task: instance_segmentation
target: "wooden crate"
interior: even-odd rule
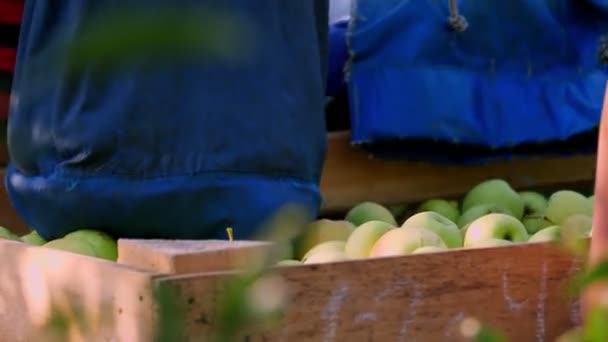
[[[418,162],[407,162],[390,160],[372,159],[365,152],[351,147],[349,132],[329,133],[327,154],[320,186],[324,199],[323,212],[344,212],[362,200],[370,200],[385,204],[415,203],[435,197],[454,197],[463,194],[476,184],[489,178],[501,178],[507,181],[516,189],[567,187],[582,185],[589,186],[595,178],[595,155],[586,155],[566,157],[553,157],[541,156],[537,157],[515,158],[509,161],[491,162],[482,165],[462,166],[449,166]]]
[[[580,322],[578,303],[567,295],[568,278],[581,266],[581,260],[548,244],[524,244],[515,246],[452,251],[428,255],[418,255],[277,268],[275,272],[284,279],[289,297],[289,304],[279,324],[261,331],[250,331],[244,341],[459,341],[459,324],[465,317],[474,316],[502,330],[514,341],[550,341],[568,328]],[[74,341],[150,341],[159,321],[152,300],[156,286],[167,285],[176,287],[179,303],[188,309],[179,327],[191,341],[204,340],[217,326],[217,299],[225,284],[236,272],[222,272],[216,261],[211,261],[216,271],[198,273],[194,264],[205,270],[216,251],[209,251],[204,240],[199,249],[192,245],[187,253],[195,256],[189,259],[175,258],[174,247],[184,242],[140,243],[149,247],[144,259],[165,260],[154,265],[144,261],[150,269],[142,270],[135,267],[138,256],[131,256],[130,267],[78,255],[7,241],[0,241],[0,256],[6,261],[0,272],[0,335],[7,341],[39,341],[53,302],[73,322],[79,317],[90,320],[89,330],[78,329],[78,324],[70,330]],[[190,264],[188,273],[158,272],[155,268],[172,265],[170,269],[181,269],[180,263]],[[120,243],[121,252],[139,242]]]
[[[465,317],[474,316],[504,331],[514,341],[548,341],[581,321],[577,301],[567,296],[566,289],[569,277],[580,268],[581,259],[547,244],[525,244],[516,246],[470,250],[454,250],[443,253],[277,268],[276,273],[284,278],[290,300],[279,326],[251,332],[242,340],[255,341],[360,341],[458,341],[458,326]],[[153,299],[157,288],[165,285],[177,287],[178,299],[188,310],[180,328],[193,341],[209,336],[217,326],[217,299],[226,281],[237,274],[233,269],[241,267],[243,260],[254,258],[263,246],[256,243],[223,244],[219,249],[214,241],[192,242],[122,240],[120,244],[121,264],[13,242],[0,240],[0,256],[4,262],[0,274],[0,341],[39,341],[45,330],[45,324],[53,303],[74,325],[69,332],[73,341],[151,341],[159,318]],[[461,195],[473,185],[490,177],[504,178],[517,189],[570,185],[594,182],[595,156],[582,156],[566,158],[528,158],[479,166],[449,167],[418,163],[371,160],[364,153],[350,148],[347,133],[330,134],[329,150],[321,183],[325,211],[344,211],[361,200],[373,200],[386,204],[416,202],[433,197],[448,197]],[[9,228],[23,227],[11,208],[3,187],[0,191],[0,215]],[[89,322],[86,330],[79,319]]]

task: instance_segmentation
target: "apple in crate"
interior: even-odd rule
[[[530,237],[531,238],[527,241],[531,243],[540,242],[544,242],[559,241],[561,228],[560,226],[552,225],[554,226],[547,227],[540,230]]]
[[[301,260],[304,262],[314,254],[322,254],[328,251],[337,251],[344,252],[345,244],[347,244],[343,241],[336,240],[334,241],[327,241],[319,244],[315,246],[306,253]]]
[[[455,222],[459,219],[460,215],[457,202],[450,202],[446,200],[442,199],[432,199],[422,203],[418,208],[418,212],[424,212],[429,211],[437,213],[449,219],[450,221]]]
[[[514,244],[514,243],[508,240],[492,238],[489,239],[481,241],[475,245],[473,246],[468,247],[470,248],[481,248],[494,247],[509,246]]]
[[[552,194],[549,199],[547,208],[544,215],[552,222],[558,225],[564,222],[569,217],[573,215],[580,214],[588,216],[592,216],[592,212],[593,208],[588,198],[574,191],[568,190],[561,190],[563,191],[558,191]]]
[[[45,247],[69,252],[93,257],[98,257],[92,245],[88,242],[84,240],[76,239],[68,239],[62,238],[60,239],[53,240],[43,245]]]
[[[522,218],[524,211],[524,203],[521,197],[516,191],[512,189],[508,183],[500,179],[491,179],[478,184],[471,189],[465,196],[462,203],[462,211],[465,212],[469,209],[477,205],[484,204],[497,204],[509,210],[512,215],[518,219]]]
[[[392,229],[395,229],[396,227],[388,223],[381,221],[370,221],[361,225],[354,230],[347,240],[344,250],[346,254],[349,258],[365,258],[369,256],[371,250],[378,239],[387,232]]]
[[[434,232],[441,238],[448,248],[455,248],[463,246],[463,238],[456,224],[449,219],[435,212],[428,211],[416,214],[407,219],[402,226],[402,228],[417,227],[427,229]]]
[[[21,241],[21,239],[16,235],[9,230],[3,227],[0,227],[0,239],[4,239],[16,241]]]
[[[113,238],[104,232],[88,229],[81,229],[68,234],[63,238],[66,240],[86,241],[92,246],[95,253],[98,257],[116,262],[118,256],[117,243]]]
[[[472,207],[465,211],[459,219],[457,223],[461,229],[475,220],[479,218],[488,214],[495,213],[500,213],[505,214],[512,215],[511,211],[499,204],[480,204]]]
[[[440,252],[447,251],[448,249],[440,247],[432,246],[426,246],[417,249],[412,252],[412,254],[422,254]]]
[[[537,192],[531,191],[523,191],[518,193],[519,194],[524,204],[524,212],[527,214],[544,214],[548,204],[547,199],[541,194]]]
[[[468,228],[464,240],[464,247],[474,247],[482,243],[487,240],[494,239],[506,240],[513,242],[524,242],[529,239],[529,235],[521,222],[510,215],[494,213],[486,215],[472,222]]]
[[[345,241],[355,229],[355,226],[351,223],[347,221],[337,221],[326,219],[322,219],[311,223],[305,228],[301,235],[296,238],[294,246],[295,258],[301,260],[308,251],[315,246],[327,241]]]
[[[404,255],[410,254],[417,249],[422,247],[431,246],[443,248],[447,248],[441,237],[432,231],[423,228],[415,227],[408,227],[406,228],[399,228],[393,229],[384,234],[374,245],[370,253],[370,257],[378,257]]]
[[[32,245],[41,246],[48,242],[40,236],[35,230],[32,230],[31,232],[21,237],[21,240],[26,243],[27,243]]]
[[[351,222],[353,225],[358,226],[370,221],[382,221],[390,224],[396,227],[397,223],[392,213],[388,209],[381,205],[373,202],[364,202],[357,205],[350,210],[346,215],[345,220]]]
[[[521,221],[527,231],[530,235],[534,234],[544,228],[554,225],[553,223],[549,221],[541,214],[529,214],[524,217]]]

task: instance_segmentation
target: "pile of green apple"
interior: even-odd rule
[[[99,231],[87,229],[78,230],[68,234],[61,238],[53,240],[48,242],[43,238],[34,230],[27,234],[20,237],[16,235],[4,227],[0,227],[0,239],[5,239],[22,242],[32,245],[62,250],[74,253],[113,261],[117,261],[117,242],[111,237],[105,233]]]
[[[474,186],[460,201],[441,199],[432,199],[423,203],[400,226],[392,212],[380,204],[369,202],[359,204],[350,210],[343,220],[320,219],[310,224],[294,242],[292,256],[288,259],[280,261],[279,265],[291,265],[342,261],[356,259],[437,252],[459,248],[474,248],[511,245],[516,243],[561,241],[565,239],[573,241],[582,241],[591,236],[591,231],[594,196],[588,197],[571,190],[559,190],[547,198],[541,193],[530,191],[516,192],[505,180],[491,179]]]

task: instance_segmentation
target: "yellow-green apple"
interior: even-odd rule
[[[349,258],[367,258],[373,246],[380,237],[390,230],[395,228],[397,228],[390,224],[382,221],[369,221],[356,228],[347,240],[344,250],[346,254]]]
[[[473,187],[465,196],[462,203],[462,211],[464,212],[473,207],[482,204],[496,204],[508,209],[513,216],[520,220],[524,212],[524,204],[519,194],[511,188],[509,184],[503,180],[499,179],[492,179],[483,182]]]
[[[463,239],[457,225],[449,219],[438,213],[431,211],[426,211],[414,215],[409,218],[403,223],[402,228],[416,227],[430,230],[439,235],[448,248],[453,248],[462,247],[463,243]]]
[[[306,264],[323,263],[343,261],[348,260],[348,258],[344,252],[345,251],[335,250],[328,249],[330,250],[321,251],[317,253],[311,255],[302,263]]]
[[[62,238],[60,239],[53,240],[43,245],[44,247],[61,250],[73,253],[94,257],[99,257],[95,252],[94,247],[90,243],[83,239],[68,239]]]
[[[336,240],[345,241],[350,235],[354,231],[355,227],[352,223],[342,220],[335,221],[335,220],[322,219],[311,223],[304,230],[296,239],[294,243],[294,258],[301,260],[304,255],[313,247],[323,242]]]
[[[417,211],[420,212],[431,211],[440,214],[453,222],[455,222],[459,219],[460,215],[459,208],[446,200],[442,199],[432,199],[422,203],[419,207]]]
[[[301,261],[292,259],[287,259],[279,261],[276,265],[279,266],[288,266],[301,265],[302,263]]]
[[[446,251],[448,249],[444,248],[435,246],[424,246],[426,247],[422,247],[418,248],[411,253],[414,254],[422,254],[438,252]]]
[[[555,224],[560,225],[567,218],[576,214],[581,214],[589,216],[592,216],[592,208],[588,199],[588,198],[575,191],[567,190],[562,190],[554,193],[550,196],[545,214],[548,219]]]
[[[32,230],[31,232],[27,234],[22,236],[21,239],[24,242],[33,245],[41,246],[48,242],[40,236],[35,230]]]
[[[527,214],[521,221],[529,234],[534,234],[542,229],[553,225],[553,223],[549,221],[541,214]]]
[[[388,209],[381,205],[377,203],[371,202],[364,202],[357,205],[350,210],[346,215],[345,220],[351,222],[353,225],[358,226],[366,222],[373,221],[377,220],[386,222],[395,226],[398,225],[392,213]]]
[[[507,240],[513,242],[524,242],[528,240],[529,236],[525,228],[521,222],[510,215],[495,213],[483,216],[472,222],[467,230],[464,241],[464,247],[473,247],[482,243],[486,240],[493,239],[498,239]]]
[[[98,257],[109,260],[116,261],[118,256],[117,247],[117,242],[110,236],[104,232],[88,229],[81,229],[68,234],[63,238],[66,240],[83,240],[88,242],[93,248]]]
[[[432,246],[446,248],[447,247],[441,238],[434,232],[423,228],[415,227],[409,227],[407,228],[398,228],[390,230],[381,237],[374,245],[370,253],[370,257],[378,257],[404,255],[410,254],[415,250],[421,247]]]
[[[16,235],[9,230],[3,227],[0,227],[0,239],[4,239],[16,241],[21,241],[21,239]]]
[[[541,194],[537,192],[531,191],[524,191],[518,192],[524,204],[524,214],[544,214],[548,203],[545,197]]]
[[[462,214],[457,223],[461,228],[479,218],[488,214],[495,213],[500,213],[505,214],[512,215],[511,211],[503,206],[499,204],[481,204],[470,208]]]
[[[481,241],[477,244],[467,247],[470,248],[483,248],[492,247],[509,246],[515,244],[511,241],[502,239],[491,238],[486,240]]]
[[[560,233],[561,227],[554,225],[542,229],[537,232],[531,236],[528,242],[532,243],[537,242],[542,242],[559,241],[560,237]]]
[[[345,242],[343,241],[336,240],[332,241],[326,241],[319,244],[315,246],[306,253],[301,260],[304,261],[314,254],[319,253],[330,250],[344,251],[345,247]]]
[[[593,214],[594,206],[594,195],[592,195],[588,197],[589,205],[591,209],[591,213]]]

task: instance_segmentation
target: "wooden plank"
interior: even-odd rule
[[[254,259],[260,257],[269,250],[270,244],[266,242],[254,241],[202,240],[152,240],[120,239],[118,243],[119,255],[118,263],[135,266],[163,273],[178,274],[190,273],[213,272],[239,269],[244,265]]]
[[[320,186],[324,198],[323,212],[347,210],[360,201],[371,200],[386,204],[416,203],[434,197],[451,197],[463,194],[476,184],[489,178],[501,178],[506,180],[514,187],[520,189],[537,188],[549,186],[559,186],[584,182],[592,183],[595,175],[595,156],[547,157],[516,158],[510,161],[494,162],[477,166],[454,166],[436,165],[428,163],[373,159],[368,158],[367,154],[351,146],[348,132],[329,134],[328,150]]]
[[[3,341],[144,341],[152,341],[155,316],[154,305],[152,293],[154,273],[135,269],[99,259],[74,254],[5,240],[0,240],[0,260],[4,261],[0,270],[0,335]],[[69,324],[69,335],[64,337],[49,335],[52,331],[49,326],[52,312],[64,318]]]
[[[246,341],[458,341],[458,324],[466,317],[472,316],[500,329],[509,336],[511,341],[551,341],[570,327],[580,323],[577,301],[566,296],[566,286],[569,278],[580,266],[582,260],[547,244],[523,244],[518,246],[470,250],[459,250],[431,255],[420,255],[279,268],[276,272],[283,277],[289,293],[289,304],[279,324],[272,329],[248,333]],[[175,286],[181,302],[188,307],[186,319],[183,326],[191,341],[199,340],[213,332],[217,322],[217,298],[230,275],[226,273],[160,277],[156,282]]]

